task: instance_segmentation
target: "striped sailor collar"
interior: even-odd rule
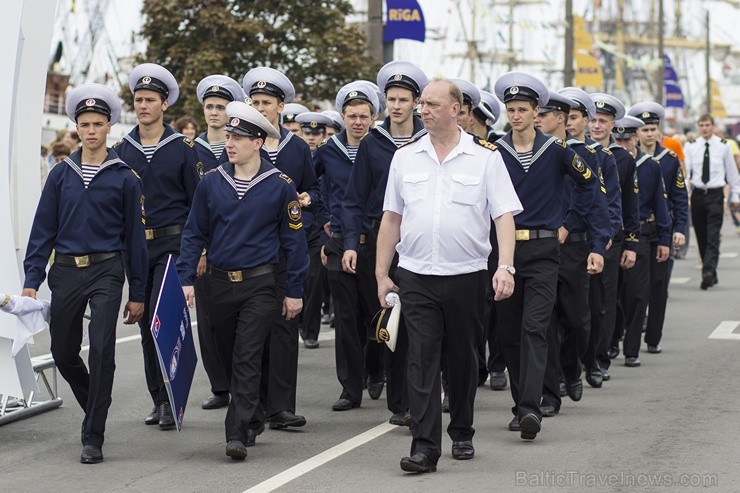
[[[382,123],[370,129],[370,133],[377,134],[376,136],[382,136],[387,139],[395,145],[394,139],[390,132],[390,126],[391,124],[390,117],[386,117]],[[414,141],[426,134],[427,132],[420,118],[414,115],[412,116],[413,126],[412,134],[410,137],[410,141]]]
[[[81,159],[82,149],[80,148],[75,151],[61,162],[65,163],[81,177],[83,176],[82,169],[82,163]],[[102,171],[104,169],[120,163],[122,165],[128,167],[119,157],[115,150],[111,148],[107,148],[108,152],[104,161],[100,166],[98,172]]]
[[[245,196],[254,187],[274,174],[280,174],[280,171],[272,165],[269,161],[264,158],[261,158],[260,167],[256,175],[251,179],[244,195]],[[238,195],[238,191],[234,176],[234,166],[229,161],[216,168],[221,176],[234,191]]]
[[[650,159],[654,157],[653,156],[644,152],[638,148],[638,153],[635,159],[636,166],[638,167],[645,162]]]
[[[160,139],[155,148],[155,152],[168,143],[179,138],[186,138],[183,134],[174,131],[174,130],[168,123],[163,123],[164,131]],[[139,129],[139,125],[136,125],[129,134],[128,134],[123,137],[141,152],[144,153],[143,145],[141,143],[141,139]]]
[[[560,140],[558,138],[544,133],[537,129],[535,129],[535,137],[532,149],[532,156],[530,164],[533,164],[545,151],[548,148],[555,142]],[[512,140],[512,131],[506,132],[508,133],[496,141],[496,146],[506,149],[509,153],[512,156],[519,160],[518,154]]]

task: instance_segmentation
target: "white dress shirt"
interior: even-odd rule
[[[428,134],[396,151],[390,167],[383,209],[401,214],[400,241],[396,248],[399,255],[399,266],[417,274],[446,276],[469,273],[487,269],[487,260],[491,251],[490,238],[490,221],[508,212],[516,214],[522,211],[522,206],[512,184],[507,170],[500,154],[475,143],[473,137],[460,129],[461,137],[457,145],[440,164]]]
[[[731,188],[731,202],[740,202],[740,178],[729,144],[725,143],[718,136],[713,136],[707,140],[700,136],[694,143],[688,144],[685,148],[685,162],[692,187],[698,189],[706,189],[721,188],[728,184]],[[710,171],[709,181],[705,184],[702,179],[704,156],[707,141],[709,145]]]

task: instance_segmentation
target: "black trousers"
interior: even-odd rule
[[[308,245],[310,261],[310,266],[308,275],[304,285],[304,304],[302,312],[300,316],[301,329],[304,339],[317,340],[319,335],[322,315],[321,311],[323,294],[321,284],[323,275],[326,269],[322,264],[320,255],[321,245],[320,235],[318,231],[313,231],[308,238]]]
[[[657,251],[657,243],[651,244],[650,265],[650,289],[647,319],[647,325],[644,340],[646,344],[656,346],[660,343],[662,336],[668,297],[668,289],[674,260],[671,256],[666,262],[658,263],[656,259]]]
[[[588,305],[590,317],[590,330],[585,353],[582,355],[581,360],[587,372],[600,369],[596,357],[597,347],[601,334],[601,327],[605,312],[605,291],[603,278],[601,273],[589,276],[588,301]]]
[[[392,413],[399,413],[407,411],[409,408],[407,378],[408,331],[403,317],[400,318],[398,329],[398,333],[395,351],[391,351],[384,343],[379,346],[383,354],[383,360],[385,364],[387,409]],[[391,278],[398,286],[398,255],[396,254],[393,259],[389,273]],[[375,265],[373,262],[372,268],[374,272]],[[373,344],[372,340],[369,344]]]
[[[448,434],[453,441],[471,440],[475,432],[473,425],[474,402],[477,386],[477,348],[483,336],[483,322],[485,307],[485,284],[488,280],[487,270],[467,274],[448,276],[435,276],[421,275],[399,268],[397,273],[403,317],[408,331],[407,379],[412,437],[411,455],[424,452],[435,464],[441,455],[441,400],[440,363],[444,338],[447,350],[450,402],[450,423],[447,429]]]
[[[250,423],[254,423],[257,427],[264,419],[259,396],[262,361],[262,355],[267,335],[273,322],[278,300],[277,280],[275,274],[267,274],[235,283],[206,274],[205,279],[208,312],[214,331],[217,350],[230,386],[231,399],[225,419],[225,433],[227,442],[231,440],[238,440],[245,444]]]
[[[48,283],[51,290],[50,322],[51,352],[56,365],[64,379],[68,382],[77,401],[85,413],[81,431],[81,444],[103,447],[105,426],[110,405],[115,366],[115,349],[116,329],[121,302],[124,279],[124,267],[121,257],[115,257],[83,269],[53,263],[48,276]],[[89,345],[88,370],[80,356],[83,333],[83,316],[89,302],[91,317],[88,329]]]
[[[594,325],[600,326],[600,332],[596,347],[596,359],[601,369],[609,369],[611,360],[608,355],[609,348],[612,344],[613,336],[615,332],[621,268],[620,262],[624,247],[623,235],[621,233],[613,240],[611,248],[606,253],[604,260],[604,267],[600,276],[603,284],[603,309],[599,311],[592,311],[592,317],[601,316],[601,320],[594,319]]]
[[[515,287],[513,295],[508,299],[497,302],[498,326],[502,352],[509,372],[511,393],[514,401],[512,412],[520,418],[529,413],[533,413],[541,420],[540,404],[547,359],[547,332],[555,301],[560,257],[559,247],[556,237],[517,242],[515,249]]]
[[[642,336],[642,330],[645,319],[646,310],[650,293],[650,256],[653,251],[651,247],[651,237],[642,235],[640,239],[635,265],[630,269],[623,271],[623,280],[620,295],[623,313],[624,330],[623,353],[625,357],[638,357]]]
[[[363,245],[359,248],[355,275],[343,271],[341,261],[344,250],[341,238],[335,236],[330,239],[325,248],[325,253],[328,259],[327,266],[335,313],[335,353],[337,377],[342,387],[340,398],[361,404],[363,375],[367,375],[369,380],[378,381],[383,379],[383,368],[380,361],[381,347],[376,343],[368,340],[370,320],[380,308],[377,296],[377,285],[374,273],[375,251]]]
[[[693,189],[691,196],[691,218],[695,232],[700,255],[703,264],[702,271],[702,276],[711,276],[716,279],[716,273],[719,257],[720,235],[724,212],[724,196],[722,188],[708,190],[706,194],[701,189]]]
[[[173,255],[176,259],[179,254],[181,235],[175,235],[147,241],[149,260],[149,267],[145,294],[146,298],[144,312],[139,323],[144,361],[144,370],[147,387],[154,405],[158,406],[165,402],[169,402],[160,367],[155,344],[150,328],[166,267],[169,253]]]
[[[202,277],[195,282],[195,295],[197,330],[202,363],[208,377],[212,394],[221,395],[228,393],[229,389],[229,383],[224,372],[222,364],[218,356],[213,328],[210,322],[207,311],[207,299],[205,287],[205,279]]]
[[[478,380],[479,384],[483,384],[488,377],[489,372],[503,372],[506,367],[501,353],[497,327],[496,305],[493,301],[493,293],[490,281],[487,286],[486,309],[484,320],[484,336],[482,341],[478,348]],[[486,345],[488,348],[488,358],[486,358]],[[489,281],[493,274],[489,272]]]
[[[566,382],[573,382],[579,380],[581,375],[580,357],[586,352],[590,330],[590,314],[588,304],[589,276],[586,270],[586,263],[590,248],[586,241],[568,242],[560,246],[560,263],[558,275],[556,300],[548,328],[547,337],[548,356],[543,387],[543,401],[559,409],[561,402],[559,388],[561,369]]]

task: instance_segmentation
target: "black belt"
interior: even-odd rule
[[[653,221],[645,221],[641,226],[641,235],[646,235],[644,236],[650,235],[656,232],[657,232],[657,224]]]
[[[565,241],[565,243],[577,242],[587,241],[588,238],[587,233],[583,232],[585,233],[570,233],[567,237]]]
[[[254,268],[232,271],[227,271],[219,269],[210,265],[208,267],[208,273],[216,279],[227,280],[233,282],[241,282],[245,280],[275,272],[275,265],[271,264],[265,264]]]
[[[516,241],[526,241],[535,239],[552,238],[558,238],[558,232],[550,230],[537,230],[517,229],[515,232],[515,237]]]
[[[691,193],[700,193],[706,195],[710,194],[711,193],[722,192],[724,188],[725,187],[707,188],[701,188],[693,187],[693,192]]]
[[[97,253],[77,256],[55,253],[54,260],[57,263],[61,265],[74,266],[78,268],[85,268],[109,259],[120,256],[120,252],[107,252],[105,253]]]
[[[183,225],[176,225],[155,229],[145,229],[145,234],[146,240],[152,240],[165,237],[177,235],[183,232]]]
[[[364,234],[360,234],[359,239],[359,243],[360,245],[364,245],[366,244],[368,239],[368,235]],[[344,236],[340,233],[333,233],[331,236],[332,239],[337,239],[335,240],[342,241]]]

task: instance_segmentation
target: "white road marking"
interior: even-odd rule
[[[719,257],[722,258],[734,258],[738,257],[738,252],[727,252],[725,253],[720,253]]]
[[[735,328],[740,325],[740,321],[722,321],[717,327],[708,337],[710,339],[738,340],[740,341],[740,333],[734,333]]]
[[[670,284],[684,284],[688,283],[691,279],[690,277],[672,277],[670,280]]]
[[[264,493],[271,492],[283,486],[291,481],[352,450],[398,427],[387,423],[383,423],[361,434],[347,440],[276,475],[264,481],[245,491],[244,493]]]
[[[116,345],[120,343],[128,342],[141,339],[141,335],[134,335],[130,336],[124,337],[116,339]],[[52,358],[51,352],[43,355],[32,358],[32,362],[44,361]],[[85,345],[87,346],[82,346],[81,351],[89,350],[89,345]]]

